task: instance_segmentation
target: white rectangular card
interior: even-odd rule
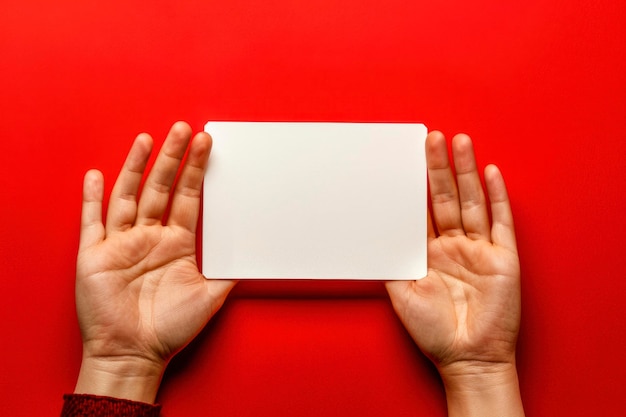
[[[427,272],[427,187],[424,145],[427,129],[423,124],[391,123],[346,123],[208,122],[204,129],[213,137],[213,145],[204,182],[202,254],[203,273],[207,278],[268,279],[351,279],[402,280],[423,278]]]

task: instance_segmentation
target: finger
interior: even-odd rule
[[[517,253],[517,249],[513,218],[510,202],[504,179],[499,169],[494,165],[490,165],[485,168],[485,178],[486,186],[490,202],[492,215],[491,239],[494,244],[501,246]]]
[[[454,137],[452,143],[452,148],[458,188],[462,222],[464,231],[467,236],[473,239],[490,240],[490,229],[488,213],[485,196],[476,164],[473,146],[470,137],[464,134],[459,134]]]
[[[163,216],[167,208],[169,202],[171,189],[176,177],[179,167],[184,156],[191,136],[191,128],[184,122],[177,122],[172,127],[147,178],[139,201],[137,215],[136,224],[152,224],[161,222]]]
[[[81,219],[81,226],[79,246],[82,249],[92,246],[100,242],[104,239],[104,228],[102,222],[103,182],[104,182],[102,172],[95,170],[90,170],[85,174],[83,184],[83,193]]]
[[[434,222],[436,228],[440,235],[456,235],[463,234],[463,228],[458,194],[455,179],[453,175],[449,161],[447,147],[445,138],[442,133],[435,131],[429,133],[426,142],[426,154],[431,201],[432,205]]]
[[[194,234],[196,230],[200,207],[200,202],[203,180],[212,143],[212,139],[207,133],[201,132],[196,135],[192,140],[189,153],[186,160],[176,186],[173,197],[171,209],[168,221],[168,225],[182,226]]]
[[[146,166],[153,147],[153,141],[150,135],[144,133],[137,136],[130,150],[113,188],[110,198],[106,224],[106,230],[107,234],[115,231],[123,231],[130,227],[134,224],[137,212],[137,195]]]

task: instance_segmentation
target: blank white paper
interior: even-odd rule
[[[423,278],[427,272],[427,176],[424,147],[427,130],[423,124],[393,123],[332,123],[210,122],[204,127],[214,140],[204,183],[203,201],[202,264],[203,274],[208,278],[267,279],[348,279],[402,280]]]

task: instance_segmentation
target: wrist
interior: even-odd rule
[[[449,416],[484,416],[488,415],[507,416],[524,416],[516,367],[514,362],[508,363],[495,363],[466,362],[450,364],[439,370],[445,387]]]
[[[158,364],[148,360],[136,358],[102,358],[84,357],[82,361],[78,379],[74,392],[78,394],[90,394],[118,398],[147,403],[154,403],[166,364]]]

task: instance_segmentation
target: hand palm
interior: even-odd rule
[[[162,360],[169,357],[187,342],[190,334],[195,335],[217,307],[206,300],[208,294],[204,279],[198,271],[195,258],[195,237],[184,230],[174,230],[160,226],[143,226],[113,235],[96,248],[87,251],[79,256],[79,274],[84,276],[76,290],[85,293],[79,300],[78,308],[84,308],[83,318],[85,333],[95,350],[100,342],[105,347],[110,340],[115,340],[123,350],[136,353],[136,346],[139,341],[149,359]],[[149,358],[156,353],[159,357]]]
[[[510,343],[516,339],[518,317],[507,316],[504,312],[509,309],[515,310],[517,300],[515,288],[509,284],[516,282],[518,267],[516,257],[500,248],[494,248],[489,242],[473,241],[465,236],[449,237],[433,238],[429,243],[429,271],[426,280],[412,282],[407,296],[413,299],[406,301],[416,307],[405,320],[410,322],[409,327],[432,331],[420,331],[416,339],[418,346],[441,365],[458,361],[501,361],[507,359],[497,356],[503,351],[510,351]],[[507,345],[496,348],[493,341],[502,341]]]

